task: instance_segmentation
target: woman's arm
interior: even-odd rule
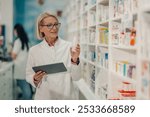
[[[35,73],[34,72],[32,69],[32,68],[34,65],[34,63],[31,51],[29,51],[27,63],[26,68],[26,81],[29,83],[34,87],[36,87],[35,83],[34,85],[33,77]]]
[[[17,56],[19,53],[21,49],[21,43],[19,39],[15,40],[13,48],[11,54],[12,59],[14,60],[18,57]]]
[[[72,48],[70,49],[71,55],[71,61],[70,59],[71,63],[71,75],[72,79],[76,81],[79,80],[80,80],[81,76],[81,68],[79,56],[80,54],[80,46],[78,43],[77,46],[73,52]]]
[[[13,52],[11,52],[11,57],[14,61],[17,57],[17,54]]]

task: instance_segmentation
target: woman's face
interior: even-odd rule
[[[14,28],[14,36],[17,37],[18,35],[17,36],[17,32]]]
[[[56,38],[58,35],[59,26],[58,25],[58,21],[53,17],[48,17],[44,19],[40,29],[40,31],[44,33],[45,35],[45,37]]]

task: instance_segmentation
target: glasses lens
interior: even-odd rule
[[[53,27],[53,25],[52,26],[51,24],[46,26],[50,29],[54,28]]]
[[[57,28],[60,28],[60,23],[56,24],[53,25]]]

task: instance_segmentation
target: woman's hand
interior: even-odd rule
[[[78,57],[79,59],[80,51],[80,45],[78,43],[74,51],[73,52],[72,48],[70,49],[71,55],[71,59],[74,61],[72,62],[77,62]]]
[[[44,75],[46,75],[46,73],[41,71],[38,71],[38,72],[34,74],[33,79],[35,85],[37,88],[38,85],[41,81]]]

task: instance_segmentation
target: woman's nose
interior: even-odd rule
[[[57,30],[56,26],[54,24],[53,29],[56,30]]]

